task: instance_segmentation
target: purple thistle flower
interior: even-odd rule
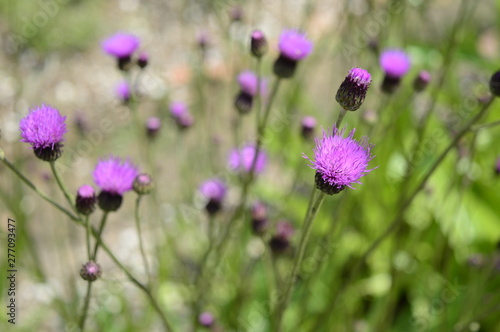
[[[339,104],[346,110],[352,111],[356,111],[361,106],[364,101],[366,94],[371,82],[371,76],[366,70],[359,68],[352,68],[340,86],[336,95],[336,99]]]
[[[149,55],[143,52],[141,53],[140,53],[138,58],[137,61],[137,65],[142,69],[146,67],[148,65],[149,61]]]
[[[161,124],[161,119],[157,117],[151,117],[147,119],[146,124],[146,131],[149,138],[153,138],[157,135],[161,128],[162,122]]]
[[[205,327],[212,327],[215,322],[215,318],[214,317],[211,313],[207,312],[204,312],[200,314],[198,318],[200,325],[204,326]]]
[[[173,118],[177,118],[188,112],[188,108],[187,107],[184,103],[180,102],[172,102],[170,105],[170,112]]]
[[[294,75],[298,62],[308,56],[311,52],[313,47],[312,43],[304,36],[306,35],[295,30],[284,30],[280,36],[279,45],[280,57],[274,62],[273,71],[276,76],[280,78],[289,78]]]
[[[276,233],[270,238],[269,244],[274,254],[282,254],[286,252],[290,247],[290,243],[293,236],[295,232],[294,228],[292,224],[286,221],[279,221],[276,225]]]
[[[31,109],[28,115],[21,119],[20,124],[20,128],[22,139],[19,141],[31,144],[35,154],[39,158],[46,161],[53,161],[60,157],[61,153],[62,143],[64,140],[64,135],[67,131],[65,121],[66,117],[61,115],[58,110],[47,105],[42,105]]]
[[[236,149],[232,150],[229,156],[229,167],[233,170],[237,171],[250,172],[253,164],[256,153],[256,147],[253,145],[247,145],[240,149]],[[254,173],[257,174],[261,173],[264,169],[267,163],[267,156],[265,152],[261,149],[258,154],[257,158],[255,162],[255,166]]]
[[[257,94],[258,84],[258,76],[252,71],[248,70],[240,73],[237,79],[241,90],[247,94],[253,97]],[[267,95],[267,80],[261,78],[260,83],[260,95]]]
[[[129,84],[125,81],[121,81],[117,86],[115,91],[117,96],[123,103],[127,103],[130,100],[131,96],[131,90]]]
[[[206,198],[211,200],[215,200],[222,201],[226,195],[227,189],[223,181],[214,177],[213,179],[209,179],[205,181],[199,186],[199,190],[202,195]]]
[[[252,231],[257,235],[263,235],[266,231],[268,227],[268,210],[267,206],[263,203],[258,201],[252,205],[251,210],[251,223]]]
[[[261,58],[266,52],[267,54],[268,46],[267,40],[263,32],[259,30],[254,30],[251,34],[251,43],[250,47],[251,53],[254,57]]]
[[[495,174],[500,175],[500,158],[498,158],[495,166]]]
[[[75,204],[75,206],[78,212],[84,215],[88,215],[94,211],[97,198],[93,187],[89,185],[83,185],[78,189]]]
[[[154,187],[154,183],[151,176],[150,175],[145,173],[140,173],[142,174],[138,174],[134,180],[133,185],[133,190],[139,195],[144,195],[149,194]]]
[[[95,183],[102,189],[98,197],[98,203],[100,208],[105,211],[116,211],[121,205],[124,193],[133,189],[133,183],[138,174],[138,170],[129,160],[123,161],[119,157],[110,156],[108,159],[99,161],[93,173]]]
[[[101,276],[102,272],[100,265],[93,261],[90,261],[85,264],[82,267],[80,271],[80,275],[83,279],[87,281],[91,281],[91,282],[96,280]]]
[[[427,87],[431,80],[431,74],[427,71],[423,71],[419,72],[418,76],[415,78],[414,83],[414,89],[417,93],[422,91]]]
[[[301,121],[301,131],[303,138],[308,139],[310,139],[313,135],[317,124],[317,120],[312,116],[304,116]]]
[[[306,57],[310,54],[313,48],[313,44],[306,38],[304,34],[295,30],[284,30],[281,35],[279,41],[279,48],[280,54],[290,60],[297,61],[301,60]]]
[[[323,138],[315,138],[314,160],[312,160],[305,155],[303,156],[311,162],[310,167],[316,170],[316,184],[317,188],[330,195],[341,191],[346,187],[353,188],[352,183],[362,183],[358,180],[373,169],[367,170],[369,161],[373,158],[371,151],[372,145],[368,144],[366,137],[359,142],[353,139],[354,129],[350,132],[348,136],[344,137],[344,129],[340,130],[334,128],[331,135],[323,131]]]
[[[215,215],[222,207],[222,202],[226,196],[227,188],[223,181],[219,179],[215,178],[213,179],[209,179],[205,181],[201,184],[199,188],[199,192],[208,200],[205,207],[206,211],[211,215]]]
[[[395,78],[401,78],[407,73],[411,66],[410,59],[404,51],[396,49],[391,49],[383,52],[380,57],[380,64],[386,75]]]
[[[122,195],[126,192],[132,190],[134,181],[138,173],[137,167],[128,160],[123,161],[119,158],[111,155],[108,159],[100,160],[98,164],[97,164],[93,173],[95,183],[104,191],[115,194]]]
[[[116,57],[117,58],[130,58],[131,56],[139,46],[140,42],[138,38],[132,34],[122,33],[117,33],[103,41],[101,45],[103,50],[108,54]]]

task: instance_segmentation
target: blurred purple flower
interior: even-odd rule
[[[131,97],[131,90],[129,84],[125,81],[121,81],[117,86],[115,91],[118,98],[125,103],[129,101]]]
[[[279,50],[281,55],[291,60],[297,61],[302,59],[308,56],[312,52],[313,46],[312,42],[307,39],[304,33],[299,32],[295,30],[284,30],[281,35],[279,41]]]
[[[209,179],[203,182],[199,187],[199,192],[205,197],[210,200],[222,201],[226,194],[227,190],[226,186],[222,180],[215,178]]]
[[[241,90],[249,95],[253,97],[257,94],[258,78],[256,74],[253,71],[247,70],[239,74],[237,79]],[[261,78],[260,83],[260,95],[267,96],[267,80]]]
[[[253,145],[247,145],[240,149],[235,149],[230,152],[229,159],[229,166],[232,170],[239,171],[250,172],[253,164],[256,153],[256,147]],[[264,169],[267,163],[267,156],[265,152],[261,149],[258,154],[255,164],[255,168],[254,170],[255,174],[261,173]]]
[[[210,327],[215,323],[215,319],[213,315],[211,313],[207,312],[204,312],[200,314],[198,318],[200,325],[204,326],[205,327]]]
[[[139,46],[140,42],[138,38],[132,34],[122,33],[117,33],[103,41],[101,45],[103,50],[107,53],[118,58],[127,58],[131,56]]]
[[[390,49],[383,52],[380,57],[380,64],[382,68],[386,75],[395,78],[400,78],[406,74],[409,70],[411,65],[410,60],[408,56],[404,51],[396,49]]]

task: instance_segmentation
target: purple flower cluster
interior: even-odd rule
[[[45,161],[55,161],[61,154],[62,143],[64,140],[64,135],[67,131],[66,125],[65,121],[66,117],[61,115],[58,110],[47,105],[42,105],[31,109],[28,115],[20,121],[21,141],[31,144],[36,156]]]
[[[352,184],[357,183],[362,183],[358,180],[371,170],[367,169],[369,161],[373,158],[371,154],[372,145],[368,144],[366,137],[359,142],[353,139],[355,130],[352,130],[348,136],[344,138],[344,130],[337,130],[335,127],[331,135],[323,131],[323,137],[315,139],[314,160],[312,160],[305,155],[303,156],[311,162],[310,167],[316,170],[316,184],[318,188],[328,194],[338,193],[346,187],[352,188]]]

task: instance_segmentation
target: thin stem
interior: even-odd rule
[[[262,58],[258,57],[256,62],[256,66],[257,86],[257,92],[254,97],[256,102],[256,123],[258,127],[258,125],[260,121],[260,116],[262,104],[261,86],[262,82],[261,73],[261,59]]]
[[[30,181],[19,171],[18,171],[16,167],[5,158],[2,151],[0,151],[0,160],[10,169],[18,176],[18,178],[34,191],[43,199],[45,200],[65,214],[72,220],[78,223],[81,223],[81,219],[53,200],[47,195],[41,191]]]
[[[102,240],[100,236],[100,231],[98,231],[93,228],[92,230],[92,234],[96,240],[99,245],[109,256],[113,261],[126,275],[130,281],[134,284],[146,294],[150,302],[153,306],[155,310],[159,315],[161,319],[166,331],[174,331],[169,322],[165,314],[161,309],[158,303],[152,294],[149,288],[137,280],[130,272],[116,257]]]
[[[338,130],[340,127],[341,123],[347,112],[348,111],[342,108],[339,113],[336,123],[335,122],[335,126]]]
[[[142,195],[138,195],[136,200],[135,209],[135,220],[138,236],[140,250],[141,254],[144,264],[148,281],[148,285],[151,285],[151,274],[149,265],[145,252],[142,239],[141,226],[139,210],[141,198],[142,198]]]
[[[91,241],[90,242],[91,230],[91,226],[89,218],[89,216],[85,216],[84,222],[86,227],[86,243],[88,259],[89,261],[92,260]]]
[[[82,311],[82,315],[79,324],[80,331],[84,331],[85,324],[88,312],[89,305],[90,301],[91,293],[92,281],[88,281],[87,284],[87,290],[85,298],[84,306]]]
[[[109,212],[105,211],[103,213],[99,228],[98,237],[99,239],[101,236],[106,223]],[[96,259],[98,251],[100,245],[100,241],[97,241],[95,244],[93,258],[93,259],[91,260],[96,261]]]
[[[497,121],[485,124],[473,126],[471,130],[475,131],[479,131],[480,130],[494,127],[500,125],[500,120],[498,121]]]
[[[55,166],[55,161],[51,161],[50,164],[51,169],[54,176],[67,201],[71,207],[74,212],[76,212],[76,209],[74,203],[74,197],[72,197],[69,193],[63,182],[59,175]]]
[[[294,259],[294,263],[291,276],[285,290],[283,300],[279,304],[278,310],[276,314],[276,331],[280,331],[283,316],[287,306],[300,268],[303,260],[306,246],[312,229],[312,225],[316,215],[324,199],[326,194],[318,189],[314,188],[312,192],[307,212],[304,220],[302,237],[296,254]]]

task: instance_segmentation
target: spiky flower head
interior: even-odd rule
[[[87,281],[91,281],[91,282],[96,280],[101,276],[102,272],[100,265],[93,261],[90,261],[83,265],[80,271],[80,275],[83,279]]]
[[[78,190],[75,203],[75,206],[78,212],[84,215],[89,215],[94,211],[97,198],[93,187],[89,185],[82,185]]]
[[[403,50],[395,49],[390,49],[383,52],[380,57],[380,65],[387,76],[394,78],[400,78],[404,76],[409,70],[411,65],[410,60],[407,54]]]
[[[371,76],[366,70],[359,68],[352,68],[342,83],[340,87],[337,92],[336,97],[337,102],[346,110],[351,111],[356,111],[361,106],[365,99],[367,91],[370,85],[371,81]]]
[[[256,147],[253,145],[246,145],[240,149],[236,149],[232,150],[229,156],[229,166],[232,170],[245,172],[248,173],[252,168],[256,154]],[[255,165],[254,172],[256,174],[261,173],[264,169],[267,163],[267,155],[261,148],[255,161]]]
[[[31,144],[34,154],[39,158],[45,161],[53,161],[60,157],[62,150],[62,143],[64,140],[64,135],[67,131],[65,121],[66,117],[61,115],[58,110],[47,105],[42,105],[31,109],[28,115],[20,121],[21,141]]]
[[[96,166],[93,174],[95,183],[104,191],[121,195],[128,191],[132,190],[134,181],[138,173],[137,167],[128,160],[123,160],[115,156],[110,156],[109,158],[100,160]]]
[[[104,52],[117,58],[129,58],[136,50],[139,47],[140,43],[139,39],[135,36],[131,34],[125,33],[117,33],[103,41],[101,45]]]
[[[304,33],[302,33],[296,30],[284,30],[281,34],[279,40],[279,47],[280,55],[294,61],[299,61],[306,57],[312,52],[313,46],[312,42],[307,39]]]
[[[258,58],[262,57],[266,52],[267,54],[268,46],[267,40],[264,34],[261,30],[254,30],[251,34],[251,45],[250,47],[252,55]]]
[[[353,188],[351,184],[358,183],[362,183],[358,180],[373,169],[367,169],[369,161],[373,158],[371,151],[372,145],[368,143],[365,137],[359,142],[353,138],[355,132],[354,128],[345,138],[344,133],[345,129],[339,130],[334,128],[331,134],[324,131],[322,138],[315,138],[314,160],[312,160],[305,155],[303,156],[311,162],[310,167],[316,170],[316,174],[315,179],[317,188],[330,195],[340,192],[346,187]]]

